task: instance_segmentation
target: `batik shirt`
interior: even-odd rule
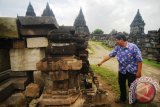
[[[136,74],[137,70],[138,70],[138,66],[137,62],[142,62],[142,58],[141,53],[139,49],[135,44],[127,42],[127,43],[126,47],[120,47],[119,45],[115,46],[115,47],[111,53],[109,55],[110,57],[114,57],[117,56],[117,59],[119,63],[119,72],[123,74],[126,74],[126,72],[133,73],[131,74]]]

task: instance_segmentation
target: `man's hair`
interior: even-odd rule
[[[123,41],[127,41],[127,39],[125,35],[123,34],[118,34],[116,37],[117,40],[121,40],[122,38]]]

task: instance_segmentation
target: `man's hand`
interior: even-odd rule
[[[103,60],[99,63],[98,62],[97,66],[100,66],[105,62],[110,59],[110,56],[108,55],[106,55]]]
[[[97,66],[101,66],[103,64],[100,63],[98,64],[97,65]]]

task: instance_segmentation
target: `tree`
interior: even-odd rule
[[[92,34],[96,34],[99,35],[104,33],[103,30],[99,29],[95,29],[92,33]]]

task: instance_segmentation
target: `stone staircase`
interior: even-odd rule
[[[12,73],[13,71],[7,70],[1,73],[0,74],[0,102],[1,102],[10,96],[14,91],[19,90],[25,90],[25,88],[29,82],[29,80],[27,76],[25,75],[25,71],[24,73],[20,72],[19,73],[17,72],[15,73],[14,71],[14,74]]]

